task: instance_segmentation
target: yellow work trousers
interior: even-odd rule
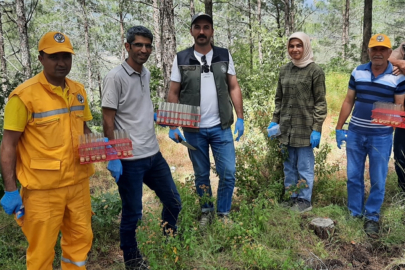
[[[89,179],[81,183],[74,185],[56,189],[42,190],[30,190],[23,188],[21,192],[25,209],[25,215],[17,221],[22,228],[29,244],[27,251],[27,270],[53,270],[52,266],[55,253],[54,249],[60,230],[62,234],[61,243],[62,252],[61,265],[63,270],[69,270],[86,269],[85,265],[88,253],[92,244],[93,235],[91,227],[91,206],[89,186]]]

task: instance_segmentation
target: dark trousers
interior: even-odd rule
[[[397,128],[396,127],[394,138],[394,150],[395,168],[398,178],[398,183],[402,190],[405,192],[405,129]]]
[[[176,224],[179,213],[181,209],[181,202],[180,197],[172,177],[170,169],[166,161],[160,152],[152,156],[141,159],[128,161],[122,160],[123,173],[118,182],[119,191],[122,202],[122,216],[120,228],[120,248],[124,251],[124,261],[137,259],[140,255],[137,245],[136,238],[136,232],[137,225],[142,217],[142,198],[143,182],[156,193],[163,205],[162,216],[163,223],[166,223],[165,229],[169,229],[176,230]]]

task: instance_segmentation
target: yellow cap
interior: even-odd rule
[[[73,48],[71,43],[69,37],[59,32],[53,31],[55,32],[49,32],[42,36],[42,37],[39,42],[38,47],[38,51],[43,51],[48,54],[52,54],[62,52],[68,52],[74,54]]]
[[[378,46],[381,46],[386,47],[391,49],[391,43],[389,37],[384,34],[377,34],[373,36],[372,36],[369,42],[368,47],[370,48]]]

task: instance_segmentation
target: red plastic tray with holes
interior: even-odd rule
[[[371,115],[372,121],[370,122],[377,124],[388,126],[403,128],[405,128],[405,124],[404,119],[405,115],[405,111],[392,110],[381,108],[377,108],[372,110],[372,117]]]
[[[188,113],[178,112],[163,110],[158,110],[157,113],[157,123],[162,125],[173,126],[178,126],[192,128],[199,128],[200,124],[201,116],[200,114]]]
[[[128,137],[123,139],[115,139],[108,142],[98,142],[86,143],[79,145],[78,151],[79,149],[80,163],[83,164],[100,162],[118,159],[124,158],[133,157],[132,150],[132,142]]]

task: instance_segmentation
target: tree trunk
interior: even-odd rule
[[[0,69],[0,75],[2,88],[0,89],[5,93],[7,93],[7,84],[5,83],[6,81],[7,71],[7,67],[5,55],[4,42],[4,37],[3,30],[2,25],[3,27],[2,20],[2,12],[0,12],[0,60],[1,64]]]
[[[153,16],[154,36],[154,46],[155,50],[156,66],[161,69],[162,67],[162,59],[161,32],[160,15],[159,4],[158,0],[153,0]]]
[[[260,66],[263,62],[262,48],[261,37],[261,0],[258,0],[257,3],[257,9],[258,29],[259,27],[258,36],[258,48],[259,60]]]
[[[310,222],[309,227],[310,229],[314,231],[317,236],[322,239],[327,239],[330,237],[332,237],[335,231],[335,222],[329,218],[315,218]]]
[[[91,103],[94,101],[94,97],[92,91],[93,91],[92,72],[92,65],[91,56],[89,31],[89,24],[86,18],[84,25],[85,39],[85,43],[87,58],[88,79],[88,91],[90,94],[90,101]]]
[[[82,13],[84,26],[84,35],[86,52],[87,60],[87,72],[88,76],[87,80],[88,80],[87,90],[89,97],[90,103],[93,103],[94,99],[93,91],[92,74],[92,69],[91,52],[90,45],[89,28],[89,24],[87,12],[86,8],[86,4],[85,0],[81,0],[80,3],[82,9]]]
[[[343,59],[346,60],[347,58],[347,52],[349,40],[349,18],[350,4],[350,0],[346,0],[346,3],[343,16],[343,24],[342,43],[343,47],[342,54]]]
[[[279,37],[282,37],[285,32],[285,29],[283,32],[281,25],[281,9],[278,4],[277,2],[276,5],[276,19],[277,27],[279,35]]]
[[[97,75],[98,87],[99,95],[100,105],[101,107],[102,95],[102,81],[100,73],[100,69],[97,69]]]
[[[252,26],[251,9],[251,0],[248,0],[248,19],[249,37],[249,41],[250,59],[250,70],[252,73],[253,69],[253,39]]]
[[[213,8],[213,4],[212,0],[204,0],[205,8],[205,13],[211,16],[212,20],[213,18],[213,14],[212,12]]]
[[[290,1],[288,0],[284,0],[285,4],[284,8],[285,18],[285,36],[289,37],[290,35]]]
[[[154,41],[155,61],[156,67],[158,67],[162,72],[163,70],[162,55],[163,55],[162,50],[163,46],[161,42],[162,42],[162,34],[161,36],[162,28],[160,15],[159,2],[158,0],[153,0],[153,15],[154,37]],[[157,94],[161,99],[165,98],[165,95],[166,91],[164,87],[160,83],[157,88]],[[162,75],[165,76],[165,74]]]
[[[191,17],[195,15],[195,9],[194,0],[190,0],[190,15]]]
[[[364,11],[363,32],[363,38],[361,56],[361,63],[365,63],[369,62],[368,49],[368,44],[371,37],[372,25],[372,0],[364,0]]]
[[[290,33],[294,33],[295,31],[295,5],[294,0],[290,0],[290,5],[291,3],[290,8]]]
[[[204,0],[205,6],[205,13],[209,15],[213,19],[214,19],[213,17],[212,10],[213,8],[213,4],[212,0]],[[212,36],[211,39],[211,43],[214,44],[214,36]]]
[[[230,23],[227,23],[226,29],[227,33],[227,36],[228,44],[227,48],[230,48],[232,44],[232,36]],[[229,11],[227,11],[226,14],[226,21],[229,22],[230,22],[230,20]],[[229,10],[230,6],[228,2],[228,7],[227,5],[228,10]]]
[[[31,68],[30,53],[28,40],[27,27],[27,22],[25,14],[24,1],[25,0],[16,0],[17,23],[20,39],[21,61],[23,69],[23,72],[25,76],[25,79],[29,79],[31,76],[32,71]]]
[[[120,22],[119,20],[120,25],[120,29],[121,43],[122,44],[121,49],[121,61],[124,61],[126,56],[125,41],[125,37],[123,13],[121,10],[119,13]]]
[[[176,40],[174,24],[174,15],[173,0],[160,0],[160,14],[162,30],[161,36],[161,40],[162,52],[165,52],[162,55],[163,84],[163,90],[159,94],[160,97],[166,99],[168,93],[170,81],[171,68],[176,52]]]
[[[5,77],[7,73],[7,67],[5,55],[4,42],[4,35],[2,26],[2,14],[0,11],[0,59],[1,63],[0,70],[0,74],[1,78],[5,78]]]
[[[290,0],[290,27],[289,25],[290,29],[290,32],[291,34],[295,32],[295,5],[294,0]]]
[[[287,37],[291,35],[294,32],[295,28],[294,24],[295,17],[294,0],[284,0],[285,6],[285,11],[284,9],[285,15],[285,34]]]

